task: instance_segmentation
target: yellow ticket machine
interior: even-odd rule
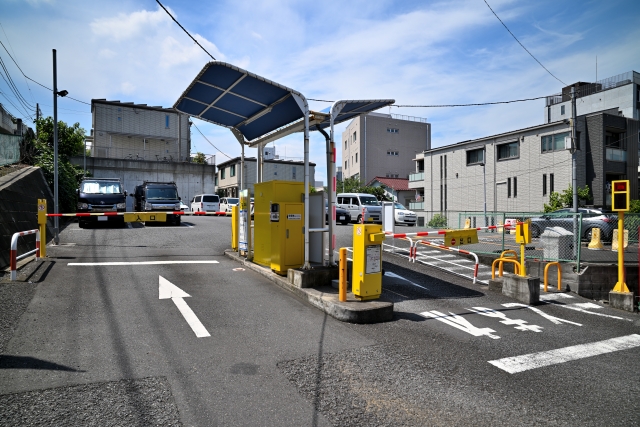
[[[382,230],[382,225],[374,224],[356,224],[353,228],[353,252],[352,275],[352,292],[357,299],[362,300],[371,300],[380,298],[382,288],[382,246],[385,236]]]
[[[271,269],[278,274],[282,275],[286,275],[288,269],[301,267],[304,262],[304,203],[284,202],[286,203],[272,203],[270,211],[271,231]]]

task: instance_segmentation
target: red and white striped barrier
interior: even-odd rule
[[[14,282],[17,278],[17,261],[35,252],[36,256],[36,261],[40,260],[40,231],[36,229],[25,231],[12,234],[10,253],[10,280]],[[36,250],[28,252],[24,254],[19,257],[17,255],[17,246],[18,238],[29,234],[36,234]]]
[[[478,271],[479,267],[479,258],[475,253],[461,249],[450,247],[422,240],[415,242],[415,245],[413,249],[413,262],[415,262],[417,255],[417,244],[421,244],[427,246],[434,247],[445,250],[450,251],[454,251],[462,254],[471,255],[475,258],[475,263],[473,279],[473,284],[476,284]]]
[[[385,232],[386,235],[393,238],[410,238],[415,236],[416,237],[427,237],[429,236],[434,237],[438,235],[442,235],[446,234],[446,231],[442,230],[438,230],[434,231],[425,232],[405,233],[398,233],[394,234],[390,232]]]
[[[177,215],[185,215],[204,216],[208,215],[215,216],[225,216],[228,212],[194,212],[172,211],[163,212],[157,211],[146,211],[142,212],[110,212],[90,213],[86,212],[76,213],[48,213],[46,217],[79,217],[102,216],[121,216],[125,214],[150,213],[161,213]]]

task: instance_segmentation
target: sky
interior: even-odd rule
[[[509,33],[482,0],[432,1],[391,0],[311,1],[278,0],[244,1],[160,0],[172,14],[212,56],[299,91],[308,98],[325,100],[348,99],[395,99],[397,105],[441,105],[494,102],[538,97],[559,93],[563,86],[579,81],[593,81],[640,69],[640,4],[637,0],[551,1],[486,0],[490,6],[529,52],[550,71],[540,66]],[[23,77],[18,65],[25,75],[46,87],[52,88],[52,48],[57,50],[58,88],[81,102],[59,97],[58,119],[70,123],[79,122],[88,134],[91,128],[90,99],[105,99],[167,107],[172,105],[211,58],[191,40],[154,0],[0,0],[0,38],[17,64],[0,45],[0,57],[4,65],[0,87],[0,104],[31,126],[29,107],[22,106],[8,85],[6,72],[29,105],[39,104],[44,116],[52,115],[52,92]],[[385,108],[379,112],[427,118],[432,125],[432,147],[437,147],[535,125],[544,122],[544,99],[503,105],[444,108]],[[240,154],[240,146],[228,129],[193,118],[209,142],[192,128],[192,151],[215,155],[218,163]],[[294,134],[274,143],[280,157],[303,159],[303,134]],[[316,179],[326,182],[324,137],[312,132],[310,159],[317,164]],[[322,110],[332,104],[311,100],[311,110]],[[336,128],[337,136],[346,128],[346,122]],[[246,155],[255,156],[255,149],[246,149]]]

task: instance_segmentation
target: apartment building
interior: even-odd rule
[[[572,157],[565,142],[571,131],[570,120],[570,103],[565,108],[565,118],[531,127],[424,151],[414,158],[415,172],[409,176],[409,187],[415,191],[414,199],[409,205],[424,219],[434,212],[452,212],[463,211],[483,212],[485,204],[487,211],[508,212],[540,212],[553,191],[560,192],[568,188],[572,181]],[[581,96],[577,101],[577,105],[583,104],[582,110],[577,108],[576,130],[579,149],[576,153],[578,186],[589,185],[593,197],[589,205],[610,209],[610,184],[613,180],[630,179],[633,198],[640,198],[638,182],[638,162],[639,130],[637,94],[640,76],[637,72],[622,74],[633,77],[632,81],[607,86],[598,82],[603,91]],[[623,108],[616,108],[607,103],[605,111],[591,111],[588,107],[615,96]],[[553,99],[562,99],[562,94],[547,100],[546,111],[551,111],[551,118],[561,116],[561,104],[553,104]],[[615,90],[616,94],[607,94],[607,90]],[[626,97],[618,96],[623,89]],[[629,109],[630,100],[636,103]]]
[[[93,140],[91,151],[91,157],[154,161],[177,162],[189,162],[190,145],[191,145],[189,115],[178,113],[176,110],[143,104],[135,104],[131,102],[109,101],[102,99],[92,99],[91,103],[92,117],[92,125],[91,136]]]
[[[304,182],[304,162],[274,159],[265,159],[263,165],[263,181],[280,180]],[[238,197],[240,190],[240,168],[241,166],[240,157],[236,157],[218,165],[218,169],[215,183],[218,190],[222,190],[224,196],[233,197]],[[245,186],[249,191],[250,195],[254,195],[254,185],[257,181],[257,161],[255,157],[245,157],[244,162],[244,178]],[[315,168],[316,164],[309,162],[309,181],[312,186],[315,181]]]
[[[431,125],[423,118],[392,114],[370,113],[353,119],[342,134],[342,171],[344,178],[355,177],[366,183],[375,177],[406,178],[413,172],[412,162],[417,153],[431,149]]]

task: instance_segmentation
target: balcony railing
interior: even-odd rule
[[[424,180],[424,172],[420,172],[418,173],[410,174],[409,177],[409,182],[418,181]]]
[[[409,204],[409,209],[412,210],[424,210],[424,202],[418,202],[410,201]]]

